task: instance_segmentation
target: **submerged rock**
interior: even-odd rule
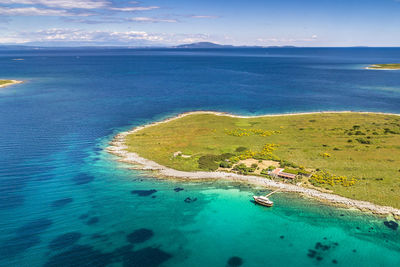
[[[50,242],[49,247],[49,248],[54,250],[63,249],[69,246],[71,246],[73,245],[81,238],[82,234],[78,232],[72,232],[64,234],[63,234],[57,237]]]
[[[93,181],[94,179],[94,177],[85,173],[82,173],[78,175],[73,178],[73,182],[77,185],[81,185],[89,183]]]
[[[174,190],[175,192],[179,192],[184,190],[184,188],[176,187],[178,188],[174,188]]]
[[[228,263],[228,266],[234,267],[241,266],[243,263],[243,259],[239,257],[235,256],[234,256],[230,258],[227,263]]]
[[[56,208],[63,207],[68,204],[74,201],[73,200],[72,198],[62,198],[64,199],[60,199],[52,202],[51,206],[54,207],[58,207]]]
[[[163,263],[168,260],[172,257],[172,255],[158,248],[147,247],[137,251],[131,252],[124,255],[123,260],[123,266],[126,267],[130,266],[145,267],[155,267],[159,266]]]
[[[15,236],[8,240],[6,240],[0,244],[0,254],[4,257],[13,257],[24,252],[30,248],[35,246],[41,242],[40,238],[40,234],[48,229],[52,225],[52,221],[46,218],[42,218],[28,223],[17,229],[15,233]]]
[[[197,198],[193,198],[187,197],[184,201],[184,202],[189,203],[191,203],[197,201]]]
[[[99,223],[99,218],[97,217],[93,217],[89,219],[86,224],[88,225],[92,225],[97,223],[98,221]]]
[[[320,250],[325,251],[330,249],[330,246],[329,245],[325,245],[319,242],[317,242],[315,246],[316,251],[317,250]]]
[[[317,255],[317,251],[310,249],[309,248],[307,256],[311,258],[313,258]]]
[[[132,189],[131,194],[135,194],[139,196],[149,196],[157,192],[157,190],[153,189],[149,190],[133,190]]]
[[[150,239],[154,234],[154,232],[152,230],[144,228],[142,228],[137,230],[136,230],[128,235],[126,237],[129,242],[133,244],[138,243],[142,243]]]
[[[394,221],[386,221],[385,220],[384,225],[393,230],[397,230],[398,228],[398,223],[397,223]]]
[[[308,257],[316,259],[317,261],[321,261],[326,257],[329,250],[333,249],[339,245],[339,243],[330,241],[329,242],[327,237],[324,237],[322,242],[316,242],[314,247],[313,249],[309,249],[307,255]]]
[[[112,262],[112,254],[108,253],[102,253],[101,251],[97,250],[90,246],[86,245],[77,245],[72,247],[68,250],[54,256],[50,258],[48,262],[43,265],[46,267],[57,267],[62,266],[69,267],[92,266],[101,267],[106,266]]]

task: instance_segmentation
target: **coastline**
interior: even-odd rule
[[[400,70],[400,69],[397,65],[399,64],[373,64],[368,66],[364,69],[373,70]],[[387,66],[390,65],[396,65],[396,67],[394,68],[386,68],[381,66],[383,65]]]
[[[2,88],[16,84],[23,83],[23,81],[15,80],[10,80],[12,82],[8,83],[5,84],[1,85],[0,84],[0,88]]]
[[[136,127],[128,131],[122,132],[115,136],[106,149],[109,153],[117,156],[121,158],[119,161],[139,166],[139,170],[156,171],[160,176],[170,178],[179,178],[191,180],[218,179],[230,180],[230,181],[250,183],[254,185],[270,188],[278,188],[286,192],[298,193],[308,197],[314,198],[332,205],[350,208],[355,208],[364,211],[371,212],[378,215],[392,215],[397,218],[400,218],[400,210],[392,207],[378,205],[365,201],[355,200],[337,195],[295,185],[278,182],[257,176],[245,175],[241,175],[233,173],[221,172],[207,172],[203,171],[193,172],[180,171],[164,166],[140,156],[136,153],[127,151],[127,147],[125,141],[126,136],[146,128],[160,124],[165,123],[193,114],[211,114],[219,116],[226,116],[240,118],[269,117],[278,116],[292,116],[301,115],[343,113],[380,114],[400,116],[400,114],[373,112],[332,111],[310,112],[298,113],[276,114],[249,116],[240,116],[222,112],[208,111],[194,111],[180,114],[176,116],[168,118],[164,120]]]
[[[371,70],[384,70],[393,71],[397,71],[400,69],[396,69],[382,68],[368,67],[367,67],[364,69]]]

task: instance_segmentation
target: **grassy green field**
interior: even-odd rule
[[[0,85],[5,85],[13,82],[10,80],[0,80]]]
[[[304,168],[315,173],[327,172],[337,176],[355,177],[357,181],[354,185],[348,186],[338,183],[334,184],[319,183],[313,184],[330,190],[340,195],[355,199],[365,200],[375,203],[400,208],[400,116],[376,114],[348,113],[317,113],[304,115],[263,117],[253,118],[235,118],[227,116],[219,116],[211,114],[193,114],[169,122],[146,128],[133,134],[127,136],[128,150],[166,166],[179,170],[189,171],[206,170],[208,166],[202,160],[213,159],[217,162],[226,158],[231,159],[245,155],[256,158],[265,156],[269,159],[279,160],[294,165],[294,169]],[[176,156],[178,151],[182,152],[182,156]]]
[[[387,69],[400,70],[400,64],[373,64],[375,65],[371,65],[367,68],[372,69]]]

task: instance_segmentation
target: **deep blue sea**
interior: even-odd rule
[[[400,71],[364,70],[369,64],[400,62],[400,48],[301,48],[180,50],[176,49],[88,49],[63,50],[0,51],[0,78],[24,80],[23,84],[0,88],[0,266],[241,266],[357,266],[400,266],[400,231],[387,228],[383,222],[387,219],[356,211],[330,207],[313,200],[286,193],[275,194],[273,198],[276,204],[272,209],[257,206],[250,202],[251,196],[261,191],[244,185],[225,182],[191,183],[157,179],[150,173],[133,170],[103,150],[118,131],[193,110],[214,110],[246,115],[331,110],[375,111],[400,113]]]

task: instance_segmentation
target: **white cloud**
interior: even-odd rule
[[[79,14],[71,13],[65,10],[53,9],[40,8],[32,7],[28,7],[10,8],[0,7],[0,15],[6,15],[11,16],[15,15],[28,16],[84,16],[91,15],[86,13],[87,14],[81,13]]]
[[[24,39],[16,37],[0,37],[0,44],[20,44],[28,42],[29,40]]]
[[[51,29],[41,30],[33,32],[21,32],[15,35],[12,39],[16,42],[58,42],[62,41],[64,42],[105,43],[128,44],[132,41],[145,41],[158,42],[163,40],[162,35],[152,34],[142,31],[126,31],[122,32],[116,31],[103,31],[99,30],[95,31],[87,31],[79,29],[73,29],[53,28]]]
[[[142,22],[154,23],[163,22],[170,23],[174,23],[178,22],[177,20],[173,19],[163,19],[159,18],[143,17],[135,17],[128,19],[129,21]]]
[[[299,43],[310,42],[312,42],[317,41],[318,37],[317,35],[313,35],[309,38],[259,38],[255,40],[258,42],[267,45],[291,45]]]
[[[218,18],[218,16],[204,15],[193,15],[189,17],[194,18],[205,19],[212,18]]]
[[[33,43],[37,45],[43,44],[50,45],[64,44],[85,45],[126,45],[130,46],[135,45],[173,45],[185,43],[197,42],[215,40],[215,35],[214,37],[207,34],[177,34],[155,33],[150,33],[143,31],[115,31],[93,30],[72,29],[58,28],[53,28],[51,29],[42,30],[31,32],[19,32],[2,39],[0,37],[0,43]]]
[[[175,36],[175,43],[179,44],[186,43],[190,43],[201,42],[210,41],[210,35],[206,34],[180,34]]]
[[[40,5],[48,7],[56,8],[73,9],[94,9],[101,8],[105,7],[109,5],[109,2],[104,0],[83,0],[85,1],[79,0],[0,0],[0,4],[12,4],[35,5]]]
[[[111,10],[125,12],[129,12],[144,11],[156,9],[157,9],[161,8],[157,6],[149,6],[141,7],[137,6],[139,7],[114,7],[108,8]]]

